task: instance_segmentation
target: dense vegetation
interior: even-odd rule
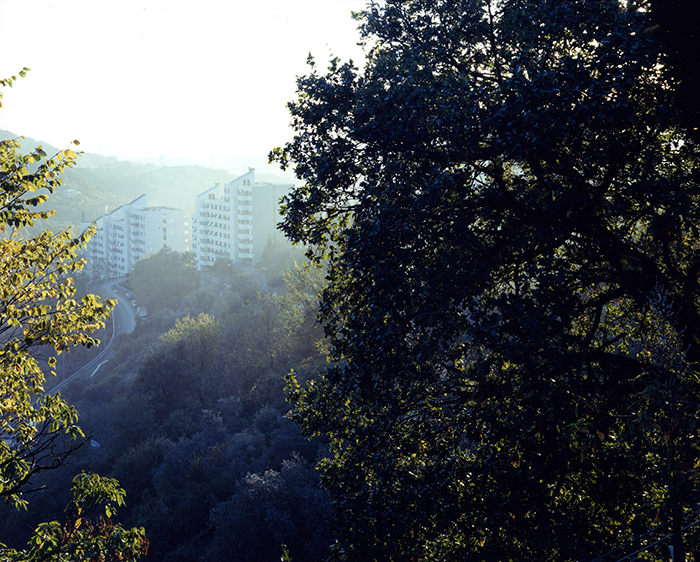
[[[130,289],[140,304],[155,312],[139,322],[134,333],[119,335],[116,356],[91,379],[79,378],[62,392],[81,414],[81,425],[98,447],[83,448],[71,457],[71,467],[38,480],[47,490],[34,493],[41,508],[28,513],[4,510],[0,533],[21,542],[35,521],[53,517],[64,482],[86,466],[117,479],[128,493],[129,503],[119,512],[123,522],[144,527],[150,542],[148,560],[235,560],[266,561],[279,559],[284,543],[294,560],[325,560],[332,542],[332,513],[327,493],[320,488],[315,464],[326,452],[322,440],[307,441],[286,415],[288,410],[283,391],[285,375],[292,369],[305,380],[324,365],[323,331],[314,322],[324,274],[293,263],[304,254],[270,247],[264,271],[237,270],[218,264],[229,276],[211,274],[201,279],[188,256],[166,250],[138,264],[156,286],[164,287],[174,279],[197,279],[188,292],[160,307],[160,295],[145,288],[142,294],[136,271]],[[269,277],[269,271],[284,270],[278,277]],[[279,259],[292,267],[282,269]]]
[[[296,138],[271,156],[283,166],[292,166],[303,185],[288,198],[283,229],[293,239],[311,245],[310,257],[329,258],[329,281],[321,302],[321,316],[330,337],[332,362],[322,375],[306,384],[289,381],[296,417],[307,433],[329,438],[331,453],[320,465],[338,515],[336,556],[343,560],[585,560],[634,540],[614,559],[668,535],[650,555],[663,559],[672,544],[676,561],[697,547],[700,386],[700,232],[699,149],[693,140],[696,110],[683,105],[688,82],[680,82],[678,56],[666,57],[647,1],[386,0],[357,15],[370,57],[362,70],[337,60],[298,79],[298,99],[290,104]]]

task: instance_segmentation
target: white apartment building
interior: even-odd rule
[[[228,259],[235,263],[253,266],[258,264],[267,245],[281,243],[284,239],[283,234],[277,230],[277,224],[280,220],[279,209],[280,198],[290,192],[292,188],[291,184],[256,183],[254,169],[250,169],[247,173],[222,186],[218,184],[197,196],[196,201],[196,215],[193,229],[192,246],[199,270],[213,266],[218,258]]]
[[[104,274],[114,278],[130,274],[138,260],[155,253],[166,246],[177,252],[187,252],[192,250],[191,246],[190,219],[182,210],[161,206],[148,208],[146,194],[120,207],[108,214],[103,215],[94,221],[97,229],[87,246],[85,253],[88,271],[101,267],[105,269]],[[81,226],[82,232],[93,223],[82,221]]]

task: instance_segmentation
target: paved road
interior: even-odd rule
[[[118,284],[125,279],[118,279],[105,282],[102,287],[101,294],[107,298],[114,298],[118,300],[118,304],[113,313],[113,317],[115,324],[115,333],[128,333],[134,330],[136,319],[136,308],[132,303],[131,295],[122,287]]]
[[[113,323],[113,329],[111,337],[100,354],[79,370],[74,373],[52,389],[52,393],[59,390],[73,378],[85,375],[91,377],[106,363],[110,360],[114,352],[114,339],[116,334],[132,332],[135,327],[136,317],[136,307],[132,304],[131,295],[118,283],[125,279],[114,279],[103,282],[98,292],[104,298],[115,298],[118,302],[112,313]],[[101,345],[105,344],[104,340]]]

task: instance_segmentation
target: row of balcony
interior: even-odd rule
[[[209,203],[205,203],[198,208],[200,209],[206,209],[217,208],[219,204],[217,203],[211,204]],[[227,197],[223,199],[224,204],[225,203],[230,203],[230,198]],[[210,199],[214,200],[216,199],[212,198]]]
[[[198,213],[198,217],[206,219],[209,218],[217,218],[222,219],[222,217],[227,218],[231,212],[227,210],[228,211],[200,212]]]
[[[228,249],[223,249],[207,247],[200,249],[199,255],[210,254],[212,254],[220,256],[226,256],[230,255]]]

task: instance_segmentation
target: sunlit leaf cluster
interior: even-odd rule
[[[19,140],[11,139],[0,142],[0,321],[0,498],[20,509],[29,507],[33,476],[60,466],[71,452],[84,441],[85,436],[77,424],[77,411],[57,394],[46,394],[44,386],[47,375],[53,375],[57,355],[76,345],[92,346],[99,343],[91,334],[103,327],[116,301],[103,302],[93,294],[77,298],[72,275],[82,270],[84,263],[79,254],[95,230],[90,229],[76,236],[67,231],[56,233],[46,230],[35,236],[23,236],[27,228],[53,214],[41,207],[61,182],[60,174],[74,165],[78,154],[69,148],[49,158],[40,146],[27,155],[19,153]],[[114,482],[90,476],[80,476],[74,483],[74,515],[64,523],[52,522],[41,525],[27,550],[19,551],[2,547],[0,557],[4,560],[80,560],[136,559],[147,545],[140,529],[126,531],[113,525],[110,519],[114,506],[123,504],[123,493]],[[10,86],[16,78],[0,81],[2,86]],[[91,519],[80,513],[90,509]]]

